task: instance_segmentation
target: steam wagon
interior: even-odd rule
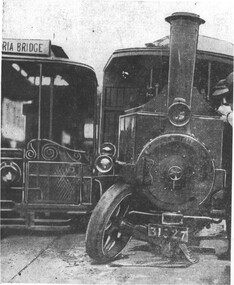
[[[190,262],[196,262],[195,258],[189,254],[188,247],[202,228],[221,222],[225,215],[224,194],[230,184],[230,156],[231,138],[227,123],[222,122],[216,110],[224,98],[212,99],[212,92],[215,85],[233,71],[233,44],[198,35],[199,25],[206,23],[198,15],[189,13],[175,13],[165,19],[170,25],[170,36],[146,45],[146,47],[118,50],[113,53],[105,67],[101,108],[99,156],[94,163],[100,175],[118,178],[100,199],[91,216],[86,235],[86,249],[89,256],[100,262],[107,262],[117,257],[131,237],[142,239],[160,247],[165,256],[174,256],[178,249],[185,252]]]

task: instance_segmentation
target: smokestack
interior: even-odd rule
[[[191,96],[193,85],[193,79],[195,66],[197,43],[198,39],[199,25],[205,23],[205,21],[195,14],[182,12],[177,12],[166,18],[165,20],[171,24],[170,33],[170,54],[169,65],[168,88],[168,107],[172,105],[174,102],[181,101],[185,103],[186,105],[191,106]]]

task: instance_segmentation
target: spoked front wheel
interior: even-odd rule
[[[92,214],[89,222],[86,234],[86,251],[89,256],[99,262],[106,262],[110,261],[114,259],[119,255],[130,239],[131,235],[122,231],[120,227],[121,223],[127,215],[129,211],[132,197],[132,191],[130,185],[126,184],[113,184],[104,194],[99,201]]]

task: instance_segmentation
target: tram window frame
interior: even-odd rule
[[[46,105],[45,103],[43,107],[43,98],[45,95],[45,88],[50,93],[49,104],[50,102],[50,119],[48,120],[52,121],[51,116],[55,111],[53,104],[51,108],[51,94],[54,94],[57,85],[71,85],[69,91],[74,93],[72,96],[78,101],[77,97],[79,92],[83,93],[79,97],[83,105],[80,109],[77,104],[74,113],[76,113],[79,108],[80,113],[83,112],[84,121],[83,125],[82,144],[63,145],[67,147],[78,150],[84,150],[89,149],[89,152],[94,150],[97,138],[96,131],[97,111],[95,110],[96,82],[94,76],[86,70],[79,66],[67,63],[59,62],[49,62],[18,59],[11,58],[9,59],[4,59],[2,65],[2,81],[6,81],[2,83],[2,104],[4,99],[6,91],[11,85],[16,91],[18,86],[14,86],[12,79],[4,70],[7,64],[10,65],[16,65],[11,67],[14,72],[14,78],[18,77],[21,82],[27,82],[29,88],[37,88],[36,92],[38,100],[42,99],[42,104],[41,108],[38,108],[38,104],[30,104],[32,100],[25,100],[24,107],[22,106],[21,114],[26,121],[26,117],[25,112],[30,112],[39,117],[39,112],[42,112],[42,116],[37,125],[33,127],[34,133],[28,138],[26,136],[26,130],[27,126],[24,126],[25,138],[23,141],[17,143],[9,144],[2,143],[2,146],[11,147],[24,147],[32,139],[50,139],[62,145],[62,141],[56,140],[55,141],[52,135],[53,131],[46,123],[46,129],[43,124],[43,114],[44,116],[44,120],[48,119],[44,109]],[[44,71],[49,68],[57,68],[63,73],[57,83],[53,85]],[[90,124],[90,118],[92,119],[93,129],[92,127],[93,136],[86,137],[85,129],[85,125]],[[73,132],[74,138],[78,133],[78,129],[82,128],[79,121]],[[67,91],[66,93],[65,104],[62,104],[61,110],[64,110],[64,106],[67,106]],[[22,96],[18,95],[18,99],[27,98],[26,94]],[[30,65],[32,70],[31,74],[25,69],[30,69]],[[66,121],[63,116],[60,121]],[[70,120],[71,124],[75,121],[71,118]],[[30,120],[35,124],[35,119]],[[18,91],[23,89],[22,88],[18,88]],[[28,93],[30,98],[30,89]],[[35,133],[37,127],[37,136]],[[69,109],[68,116],[71,112]],[[22,68],[18,68],[15,66],[19,66]],[[74,108],[74,104],[70,105]],[[46,132],[50,134],[44,135]],[[4,138],[2,133],[3,142]],[[36,66],[36,71],[34,70]],[[4,114],[2,114],[3,119]]]

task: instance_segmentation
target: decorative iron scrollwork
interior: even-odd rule
[[[41,154],[44,160],[56,160],[56,157],[57,159],[59,153],[58,150],[57,146],[49,144],[47,144],[43,146],[41,150]]]
[[[33,146],[33,142],[35,141],[30,141],[27,146],[27,149],[25,155],[28,160],[32,160],[36,159],[37,155],[37,153],[34,147]]]
[[[25,155],[28,160],[54,161],[69,162],[78,162],[82,160],[82,162],[87,162],[86,156],[85,155],[85,151],[75,150],[70,149],[66,147],[60,145],[52,141],[46,139],[38,140],[35,139],[30,141],[27,146],[26,154]]]
[[[67,154],[70,158],[71,160],[75,161],[79,161],[81,158],[81,154],[77,152],[69,152],[68,150]]]

